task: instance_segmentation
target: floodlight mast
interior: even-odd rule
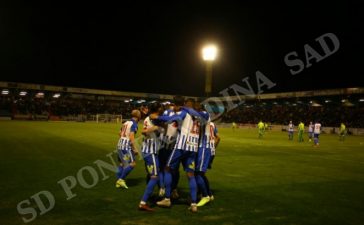
[[[206,70],[205,89],[205,93],[206,97],[209,97],[211,95],[212,89],[212,68],[213,62],[216,58],[217,54],[217,47],[214,45],[206,45],[202,50],[202,55],[203,59],[206,63]]]

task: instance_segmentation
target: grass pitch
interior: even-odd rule
[[[36,122],[0,121],[0,197],[0,225],[24,224],[17,210],[17,204],[42,190],[47,190],[55,196],[55,207],[45,214],[37,217],[31,224],[43,225],[56,224],[88,225],[167,224],[179,225],[206,224],[228,225],[233,224],[298,224],[336,225],[362,224],[364,220],[364,137],[348,136],[345,142],[339,142],[338,136],[322,134],[320,147],[314,148],[306,139],[304,143],[298,143],[296,136],[294,141],[289,141],[285,132],[268,132],[263,139],[258,139],[257,130],[244,130],[218,129],[222,140],[217,152],[212,171],[207,172],[215,197],[215,201],[203,207],[195,214],[190,213],[183,201],[188,195],[187,180],[182,172],[179,187],[183,198],[170,209],[156,208],[156,213],[138,212],[137,207],[145,187],[145,171],[143,161],[137,161],[137,168],[127,177],[128,190],[115,189],[115,175],[105,169],[108,179],[102,180],[102,175],[93,162],[97,160],[111,161],[106,155],[114,150],[117,142],[119,125],[109,124],[60,122]],[[91,166],[98,172],[99,182],[92,188],[86,189],[78,185],[72,190],[77,196],[67,201],[65,193],[57,182],[68,176],[76,176],[78,171],[85,166]],[[86,181],[91,182],[92,178],[85,173]]]

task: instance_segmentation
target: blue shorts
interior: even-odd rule
[[[319,135],[321,134],[316,134],[315,132],[314,137],[315,138],[319,138]]]
[[[144,159],[145,163],[145,167],[148,174],[148,175],[153,176],[158,176],[159,172],[159,160],[157,155],[155,154],[143,154]]]
[[[196,171],[202,172],[206,172],[208,168],[211,161],[211,150],[210,148],[200,147],[198,151],[198,156],[196,162],[197,162]]]
[[[175,170],[179,168],[179,164],[182,162],[183,167],[186,172],[194,172],[195,170],[195,162],[197,153],[192,151],[187,151],[179,149],[174,149],[171,154],[168,160],[167,165],[169,167],[173,170]]]
[[[131,150],[124,150],[118,149],[119,160],[123,163],[129,164],[135,161],[135,156],[133,151]]]
[[[309,132],[308,135],[311,139],[313,136],[313,132]]]

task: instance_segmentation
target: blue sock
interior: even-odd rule
[[[142,201],[147,202],[148,199],[153,192],[153,190],[155,186],[158,182],[158,178],[151,178],[148,183],[143,196],[142,199]]]
[[[198,174],[195,179],[196,179],[196,180],[199,190],[200,191],[202,192],[202,196],[204,197],[208,196],[208,195],[204,179],[203,179],[202,175]]]
[[[315,138],[314,141],[317,146],[318,143],[318,138]]]
[[[212,193],[210,189],[209,182],[205,174],[204,176],[203,174],[202,178],[204,179],[206,190],[208,195],[211,196],[212,194]]]
[[[119,165],[117,169],[116,175],[117,179],[121,179],[123,171],[123,166],[121,166]]]
[[[180,177],[180,175],[179,171],[175,171],[173,174],[172,179],[172,190],[176,189],[177,188]]]
[[[149,174],[147,174],[146,179],[146,183],[147,185],[150,179],[151,179]]]
[[[161,188],[165,188],[164,181],[164,172],[160,172],[159,175],[159,187]]]
[[[164,179],[164,184],[166,189],[165,194],[165,196],[166,198],[170,198],[171,194],[172,177],[171,173],[166,171],[165,170]]]
[[[195,176],[191,176],[193,177],[188,177],[189,181],[189,185],[191,198],[191,203],[196,203],[197,201],[197,186]]]
[[[128,166],[123,169],[123,173],[122,174],[121,179],[125,179],[128,174],[132,171],[134,167],[133,167],[129,165],[130,166]]]

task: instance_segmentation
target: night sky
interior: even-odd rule
[[[213,67],[213,92],[215,96],[222,90],[235,83],[242,85],[242,78],[249,77],[252,87],[256,90],[255,72],[259,70],[277,85],[267,92],[291,91],[364,86],[363,77],[363,8],[346,3],[326,5],[312,4],[308,5],[300,4],[290,6],[266,5],[243,5],[236,3],[205,4],[187,3],[172,4],[164,2],[159,4],[154,2],[149,4],[127,5],[121,8],[111,8],[46,9],[24,8],[0,9],[0,81],[9,81],[128,91],[201,96],[204,94],[205,65],[201,56],[201,48],[206,43],[212,42],[218,44],[219,56]],[[299,58],[305,62],[304,45],[308,44],[319,52],[323,51],[314,39],[326,33],[334,33],[340,41],[340,48],[336,53],[306,69],[293,77],[284,61],[284,55],[296,50]]]

